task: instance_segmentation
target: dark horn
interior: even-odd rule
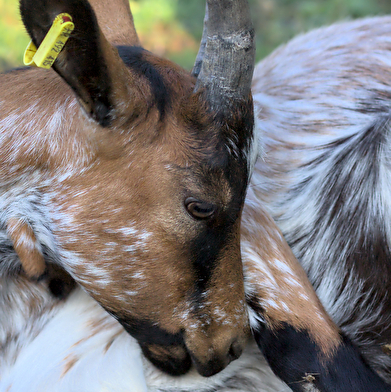
[[[212,110],[218,110],[221,106],[225,106],[227,102],[247,99],[251,91],[251,84],[253,73],[255,56],[254,32],[251,20],[249,5],[247,0],[207,0],[203,35],[199,51],[193,71],[193,75],[197,77],[195,92],[204,88]]]

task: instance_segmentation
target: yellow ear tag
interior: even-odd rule
[[[47,69],[51,68],[54,62],[63,48],[66,42],[74,29],[74,25],[72,21],[72,17],[68,14],[62,13],[55,18],[51,27],[38,49],[35,46],[32,41],[29,44],[24,53],[24,65],[39,67]]]

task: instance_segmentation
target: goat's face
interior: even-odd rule
[[[238,99],[230,96],[222,110],[208,95],[208,89],[202,85],[195,91],[196,79],[174,65],[158,59],[139,48],[119,48],[122,59],[101,34],[87,3],[58,0],[48,7],[81,17],[75,18],[75,33],[53,67],[75,91],[81,106],[74,114],[74,123],[83,128],[83,138],[88,139],[85,148],[88,162],[78,173],[59,177],[52,176],[48,192],[55,236],[59,246],[61,264],[78,282],[138,340],[146,356],[159,367],[173,374],[185,373],[193,362],[202,375],[209,376],[221,370],[232,360],[239,356],[248,334],[247,314],[245,305],[239,237],[240,219],[249,173],[248,157],[251,151],[253,116],[249,91]],[[22,15],[28,31],[38,47],[52,10],[42,17],[41,6],[22,0]],[[90,50],[92,43],[77,39],[86,34],[83,25],[90,36],[96,35],[95,48]]]
[[[220,150],[213,141],[215,130],[204,128],[201,133],[216,152],[207,159],[189,150],[189,156],[178,156],[188,132],[173,131],[172,124],[167,124],[160,132],[173,139],[170,134],[175,133],[175,140],[165,141],[160,137],[144,146],[135,141],[125,147],[118,159],[102,158],[82,175],[60,182],[54,198],[57,232],[62,248],[72,253],[63,258],[70,263],[66,268],[85,289],[122,323],[129,332],[138,339],[147,355],[173,373],[187,370],[190,353],[203,375],[221,369],[233,358],[239,355],[245,338],[248,318],[245,311],[239,237],[239,224],[247,177],[247,166],[244,160],[239,162]]]

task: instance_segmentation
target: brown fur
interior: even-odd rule
[[[244,294],[239,237],[241,207],[247,182],[247,164],[244,151],[240,160],[230,154],[225,145],[236,139],[246,145],[247,134],[241,135],[244,127],[232,129],[231,118],[215,120],[216,114],[209,112],[203,89],[194,94],[195,79],[180,67],[144,51],[133,52],[135,64],[125,65],[112,43],[139,43],[132,23],[128,30],[112,35],[109,28],[122,12],[121,27],[131,15],[122,7],[119,12],[112,13],[104,29],[108,37],[92,21],[87,27],[97,36],[91,37],[79,27],[84,23],[74,15],[75,30],[54,65],[56,72],[37,69],[6,74],[1,77],[2,93],[0,97],[1,113],[0,128],[5,135],[0,146],[0,178],[5,179],[22,194],[34,190],[42,206],[44,223],[53,237],[50,251],[56,254],[56,261],[109,312],[131,331],[136,323],[150,323],[169,335],[182,335],[186,348],[199,363],[206,365],[216,357],[227,357],[233,343],[243,347],[249,332]],[[207,222],[198,221],[186,210],[185,201],[189,196],[216,205],[216,217]],[[98,52],[97,78],[86,81],[91,60],[82,51]],[[38,22],[41,14],[29,2],[22,13],[25,22],[35,13]],[[159,92],[142,67],[146,67],[161,86]],[[104,14],[101,2],[93,2],[101,22]],[[44,27],[33,25],[27,31],[44,34]],[[158,93],[164,97],[164,112],[159,106]],[[209,252],[206,237],[216,249]],[[200,257],[197,243],[206,248]],[[95,51],[85,43],[88,35]],[[101,98],[101,90],[109,95]],[[206,279],[199,278],[205,272]]]
[[[293,326],[296,330],[305,330],[319,347],[327,359],[331,358],[335,350],[341,342],[339,331],[328,315],[317,297],[304,272],[276,225],[269,215],[258,205],[256,212],[249,202],[245,207],[242,225],[242,247],[249,247],[250,243],[258,259],[253,259],[250,254],[244,254],[243,258],[246,282],[252,289],[256,297],[260,298],[260,303],[264,310],[263,316],[270,327],[278,330],[283,323]],[[283,268],[276,264],[276,259],[284,264]],[[259,266],[259,259],[263,265]]]
[[[63,378],[73,367],[78,361],[80,359],[77,357],[72,355],[68,355],[65,359],[64,357],[64,363],[62,372],[60,378]]]
[[[139,43],[138,37],[134,27],[133,18],[130,9],[128,0],[123,0],[115,1],[89,0],[97,16],[99,25],[100,25],[105,36],[113,45],[138,45]]]
[[[37,247],[38,243],[34,234],[33,230],[27,222],[16,218],[10,218],[7,223],[7,232],[13,243],[13,247],[18,255],[26,275],[31,278],[38,278],[45,272],[45,263],[43,255]]]

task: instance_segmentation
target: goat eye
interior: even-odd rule
[[[213,204],[206,202],[200,201],[191,197],[190,197],[185,200],[185,206],[190,215],[196,219],[201,220],[207,219],[211,217],[215,212],[216,208]]]

